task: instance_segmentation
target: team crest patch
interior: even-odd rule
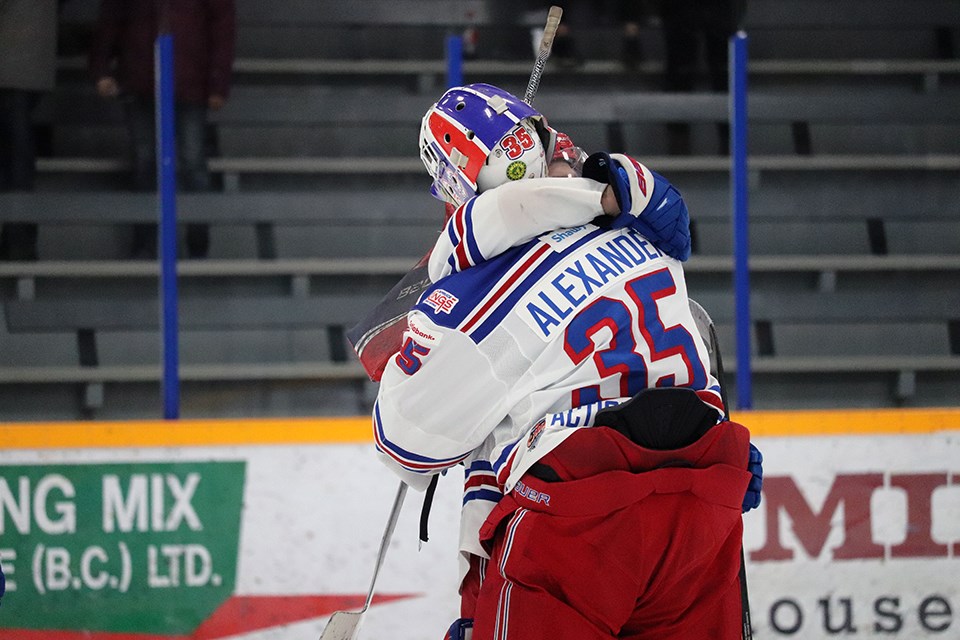
[[[542,419],[530,430],[526,445],[528,450],[533,449],[537,444],[545,429],[546,425],[545,419]]]
[[[505,171],[508,178],[513,181],[522,179],[526,173],[527,166],[525,162],[519,160],[510,163]]]
[[[425,301],[425,303],[437,312],[441,312],[449,314],[457,303],[459,299],[443,289],[437,289],[431,293]]]

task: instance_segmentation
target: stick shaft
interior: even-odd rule
[[[716,329],[712,319],[703,307],[694,300],[690,300],[690,309],[702,336],[708,343],[710,354],[711,366],[720,386],[721,401],[726,415],[729,420],[729,408],[727,392],[724,382],[724,371]],[[740,566],[738,578],[740,583],[741,605],[741,640],[753,640],[752,625],[745,564],[745,554],[741,544],[740,557]]]
[[[408,485],[401,481],[399,485],[384,533],[381,542],[375,568],[366,600],[364,605],[363,610],[367,609],[371,603],[374,595],[377,578],[385,557],[386,553],[388,547],[397,523]]]
[[[553,43],[562,15],[562,8],[558,6],[552,6],[549,11],[539,49],[523,99],[527,104],[531,104],[538,91],[541,78],[547,61],[550,55]]]

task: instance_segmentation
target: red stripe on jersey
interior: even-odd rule
[[[401,466],[411,471],[419,472],[439,470],[451,467],[466,458],[469,452],[458,458],[452,459],[448,461],[440,461],[433,463],[421,463],[411,461],[397,454],[389,448],[387,444],[382,440],[376,428],[374,431],[375,441],[378,449],[390,457]]]
[[[500,469],[497,475],[497,483],[502,491],[510,474],[519,446],[518,444],[511,453],[506,461]]]
[[[465,222],[465,216],[466,208],[464,204],[456,212],[453,220],[458,241],[455,251],[456,258],[459,270],[462,271],[470,267],[471,263],[467,253],[467,249]]]
[[[717,393],[711,390],[699,390],[695,392],[699,398],[706,404],[718,410],[722,416],[726,415],[725,410],[723,406],[722,399]]]
[[[509,288],[528,271],[535,262],[545,253],[552,249],[549,245],[543,244],[518,268],[514,271],[508,279],[482,307],[476,311],[474,315],[462,328],[463,333],[469,331],[486,313],[489,309],[495,305]]]
[[[470,475],[470,477],[465,481],[464,488],[466,490],[483,486],[496,487],[496,479],[491,472],[477,472]]]

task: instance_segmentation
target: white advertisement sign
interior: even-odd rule
[[[242,638],[248,640],[317,639],[332,610],[360,608],[366,596],[397,482],[374,458],[372,443],[132,448],[6,450],[0,465],[0,558],[9,583],[0,613],[0,639],[131,640]],[[946,431],[932,434],[757,438],[765,459],[764,498],[760,508],[745,515],[745,552],[755,638],[960,638],[960,432]],[[422,494],[410,491],[376,586],[380,596],[365,618],[361,638],[401,640],[439,639],[458,614],[456,544],[463,475],[457,470],[441,479],[429,521],[430,541],[417,548]]]

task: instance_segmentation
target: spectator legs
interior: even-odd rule
[[[206,107],[183,103],[176,103],[176,118],[179,185],[185,192],[202,192],[211,190],[211,178],[208,170],[205,144],[207,115]],[[156,191],[155,121],[153,101],[142,97],[129,97],[126,107],[128,133],[130,142],[131,188],[135,191]],[[131,257],[141,259],[155,259],[157,255],[157,232],[155,224],[138,224],[134,226]],[[209,225],[191,222],[186,228],[185,248],[187,258],[206,258],[209,250]]]
[[[39,94],[31,91],[0,88],[0,191],[30,191],[34,189],[35,175],[35,141],[30,116],[39,98]],[[0,229],[0,260],[37,260],[37,227],[36,223],[14,222],[5,222]]]

